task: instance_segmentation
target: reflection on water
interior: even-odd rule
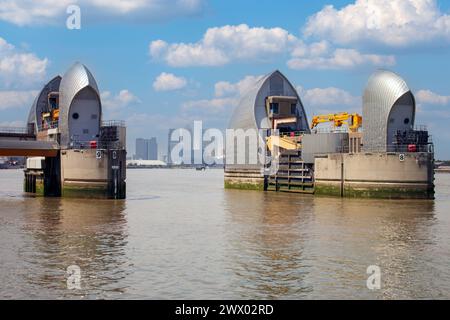
[[[437,278],[427,276],[429,262],[441,258],[428,251],[437,245],[438,240],[433,232],[436,223],[434,201],[392,201],[325,198],[285,194],[243,193],[236,190],[225,193],[226,207],[234,224],[228,240],[234,246],[230,260],[238,280],[237,286],[242,289],[242,297],[278,298],[348,298],[354,296],[361,298],[399,298],[412,297],[423,298],[450,295],[450,278],[447,270],[445,285],[430,286],[428,281],[437,282]],[[372,292],[366,288],[366,270],[369,265],[381,266],[383,277],[383,290]],[[447,256],[431,269],[438,269],[450,261]]]
[[[309,271],[308,258],[304,255],[305,243],[309,235],[305,231],[313,218],[311,207],[312,206],[313,197],[302,197],[293,203],[293,198],[283,194],[270,194],[258,192],[243,192],[231,190],[225,194],[225,210],[230,213],[231,226],[228,236],[228,241],[233,247],[229,258],[237,279],[235,284],[243,298],[262,298],[295,297],[312,291],[312,287],[306,283],[305,278]]]
[[[2,215],[13,219],[10,230],[1,230],[2,241],[6,247],[2,246],[2,290],[13,297],[24,298],[51,298],[108,296],[108,292],[123,293],[127,287],[119,285],[133,267],[126,258],[124,249],[127,243],[126,221],[124,216],[125,202],[81,200],[49,198],[26,198],[20,202],[16,202],[2,210]],[[82,290],[76,292],[67,290],[65,269],[71,265],[79,265],[82,273]],[[14,247],[18,250],[11,250],[8,243]],[[13,264],[19,264],[20,268],[14,268]],[[14,269],[5,268],[5,263]],[[8,293],[12,289],[21,291]]]
[[[168,298],[247,298],[251,299],[272,298],[300,299],[330,298],[394,299],[407,298],[450,298],[450,217],[448,213],[450,202],[450,175],[437,175],[437,197],[435,201],[403,201],[324,198],[292,194],[223,190],[222,170],[199,172],[192,170],[129,170],[128,175],[128,199],[124,201],[108,201],[40,198],[24,197],[21,191],[21,171],[0,171],[0,282],[0,298]],[[82,290],[67,290],[65,269],[71,265],[79,265],[82,273]],[[370,265],[380,266],[382,273],[382,289],[375,291],[368,290],[366,269]]]

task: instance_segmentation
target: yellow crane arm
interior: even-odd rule
[[[329,122],[333,122],[335,127],[341,127],[345,124],[348,125],[350,132],[357,132],[362,125],[362,116],[356,113],[350,114],[346,112],[341,113],[324,115],[320,115],[314,116],[311,125],[311,129],[315,128],[321,123]]]

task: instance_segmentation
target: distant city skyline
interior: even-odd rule
[[[153,137],[149,139],[139,138],[137,138],[135,144],[135,154],[134,159],[137,160],[159,160],[158,149],[158,145],[156,137]]]
[[[203,128],[197,128],[187,128],[169,129],[167,139],[167,155],[166,159],[168,164],[181,164],[180,161],[185,162],[182,164],[208,164],[210,165],[215,164],[219,165],[223,164],[223,150],[221,151],[215,150],[218,146],[212,136],[205,136],[209,129]],[[186,144],[182,143],[186,133],[189,135],[190,139]],[[172,158],[173,153],[174,151],[178,159],[176,160]],[[179,150],[180,144],[183,144],[183,150]],[[190,156],[183,153],[186,151],[190,152]],[[205,149],[209,146],[214,147],[209,150]],[[221,131],[223,138],[225,133]],[[175,151],[174,148],[178,148]],[[189,150],[185,150],[186,147]]]
[[[105,119],[126,119],[128,149],[132,150],[137,137],[157,137],[161,150],[167,150],[167,133],[170,128],[181,128],[191,125],[194,120],[203,120],[205,127],[225,129],[244,89],[257,78],[278,69],[288,77],[297,89],[309,120],[313,115],[348,111],[361,112],[363,91],[371,74],[378,68],[389,69],[401,75],[411,88],[417,103],[416,123],[427,125],[435,143],[436,158],[450,159],[450,131],[447,126],[450,119],[450,89],[448,85],[450,44],[450,0],[387,0],[245,1],[196,0],[190,1],[163,1],[154,7],[151,0],[129,1],[133,5],[121,6],[116,3],[77,1],[81,11],[81,30],[66,29],[66,3],[59,1],[31,1],[17,0],[12,7],[0,0],[0,61],[0,126],[25,126],[29,109],[39,89],[55,75],[63,72],[77,60],[87,65],[98,81]]]

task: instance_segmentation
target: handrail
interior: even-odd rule
[[[0,133],[9,134],[28,134],[29,132],[28,128],[26,127],[0,127]]]
[[[388,152],[397,153],[434,153],[434,147],[433,143],[429,143],[424,145],[406,144],[398,145],[394,144],[386,145],[373,146],[370,148],[366,148],[362,147],[360,153],[384,153]],[[349,146],[337,147],[336,153],[349,153]]]
[[[125,121],[121,120],[105,120],[107,121],[102,121],[101,126],[104,127],[125,127],[126,125]]]
[[[45,123],[45,125],[42,125],[42,124],[38,126],[38,131],[44,131],[46,130],[58,128],[59,124],[59,122],[57,121],[53,121],[51,122]]]
[[[78,149],[82,150],[91,149],[100,149],[104,150],[113,149],[125,149],[125,148],[124,144],[120,141],[96,141],[98,140],[87,141],[73,140],[69,143],[69,147],[73,149]]]
[[[328,127],[317,127],[311,130],[312,135],[313,134],[324,133],[350,133],[348,128],[345,126],[343,126],[341,127],[332,128]]]

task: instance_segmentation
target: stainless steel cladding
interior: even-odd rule
[[[385,152],[391,142],[393,131],[400,130],[414,127],[415,109],[415,99],[405,81],[399,76],[392,72],[384,70],[379,70],[372,75],[369,80],[363,96],[363,129],[364,133],[363,140],[363,150]]]
[[[315,155],[320,155],[338,153],[347,153],[349,149],[349,133],[336,133],[321,133],[304,135],[302,139],[302,158],[305,163],[313,164],[314,162]]]
[[[296,108],[297,120],[296,127],[298,131],[310,132],[307,117],[301,100],[295,88],[283,74],[279,71],[275,71],[256,80],[255,83],[248,87],[241,97],[239,104],[235,109],[232,115],[228,128],[231,129],[253,130],[266,129],[271,129],[271,126],[266,109],[266,98],[273,96],[285,96],[297,98],[297,104]],[[246,146],[247,155],[246,159],[253,157],[258,151],[258,146],[251,143]],[[248,163],[236,165],[227,163],[227,167],[257,168],[261,165],[252,165]],[[233,152],[236,158],[236,145]],[[230,155],[226,156],[228,160]]]
[[[34,129],[34,133],[37,133],[42,122],[42,113],[46,111],[47,107],[47,97],[50,92],[55,92],[59,91],[60,84],[61,80],[61,76],[57,76],[46,84],[35,99],[30,109],[28,117],[28,125],[33,125]]]
[[[72,104],[75,99],[82,91],[86,89],[93,93],[93,99],[97,100],[95,106],[98,110],[99,116],[96,120],[99,129],[101,121],[101,108],[100,95],[96,81],[90,71],[81,63],[75,63],[65,74],[61,80],[60,89],[60,111],[59,126],[61,135],[61,139],[60,143],[62,148],[67,148],[71,142],[71,138],[69,122],[69,115]]]
[[[270,129],[270,122],[268,121],[267,114],[265,107],[265,99],[270,96],[290,96],[298,98],[297,110],[299,115],[298,120],[298,124],[299,130],[309,131],[308,122],[304,108],[300,98],[295,88],[283,74],[279,71],[275,71],[257,80],[253,85],[248,87],[246,91],[242,96],[238,106],[234,111],[228,127],[235,129],[248,129],[252,128],[259,129]]]

